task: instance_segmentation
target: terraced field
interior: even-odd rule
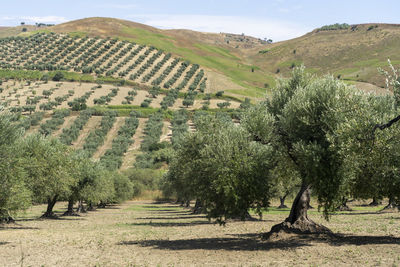
[[[198,109],[206,109],[211,112],[233,110],[240,107],[240,102],[213,95],[199,93],[193,99],[193,103],[187,104],[188,93],[178,93],[176,89],[164,90],[156,93],[151,89],[147,90],[134,86],[120,86],[109,84],[43,81],[29,81],[3,80],[0,86],[0,104],[19,117],[18,122],[26,130],[26,134],[38,133],[59,138],[64,143],[71,146],[75,149],[87,151],[93,159],[105,162],[112,169],[126,169],[133,166],[139,154],[143,158],[149,157],[149,147],[158,143],[166,142],[171,143],[183,133],[189,131],[195,131],[195,124],[189,120],[188,114]],[[176,92],[171,98],[171,92]]]
[[[67,71],[91,75],[96,77],[101,76],[111,77],[134,81],[140,84],[150,86],[159,86],[166,89],[175,88],[181,91],[205,91],[207,86],[207,77],[199,65],[182,60],[151,46],[141,45],[131,42],[108,38],[106,39],[85,37],[79,38],[64,34],[46,33],[39,33],[26,37],[11,37],[0,39],[0,69],[47,71]]]
[[[182,109],[193,114],[195,110],[203,110],[208,112],[231,111],[240,107],[242,101],[231,96],[225,96],[223,91],[215,91],[206,76],[206,72],[197,64],[192,64],[154,47],[114,38],[81,37],[71,34],[62,34],[41,32],[25,36],[9,37],[0,39],[0,105],[16,115],[16,121],[26,130],[26,134],[37,133],[58,138],[64,143],[87,153],[94,159],[102,162],[110,169],[126,169],[136,164],[146,165],[152,158],[152,147],[164,143],[174,143],[176,136],[188,131],[190,127],[175,124],[175,119],[184,113],[177,111]],[[185,117],[183,121],[186,126],[189,119]],[[190,131],[196,130],[193,122]]]

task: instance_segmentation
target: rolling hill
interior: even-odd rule
[[[237,35],[225,33],[206,33],[187,30],[162,30],[147,25],[119,19],[94,17],[69,22],[42,29],[30,29],[25,33],[18,34],[24,36],[37,32],[53,32],[81,37],[85,36],[105,38],[109,37],[154,47],[160,49],[177,57],[181,57],[195,64],[199,64],[205,71],[211,91],[223,90],[232,95],[243,99],[244,97],[259,98],[265,94],[266,88],[273,86],[277,77],[287,75],[294,66],[304,63],[310,72],[321,74],[330,73],[364,88],[377,88],[372,85],[383,86],[383,80],[376,68],[386,66],[389,57],[395,65],[400,63],[400,25],[388,24],[368,24],[352,25],[345,29],[329,30],[323,30],[317,29],[303,36],[290,40],[269,44],[262,40],[244,35]],[[19,25],[18,30],[0,29],[0,36],[9,35],[15,35],[20,29]]]
[[[287,41],[272,43],[245,35],[204,33],[187,30],[162,30],[142,24],[112,18],[88,18],[48,27],[24,26],[0,28],[0,72],[0,103],[16,115],[27,133],[39,132],[56,137],[75,148],[89,151],[93,158],[104,162],[114,169],[131,167],[135,162],[144,168],[151,162],[157,166],[155,158],[163,157],[163,141],[170,143],[183,132],[195,130],[195,110],[204,110],[208,112],[227,111],[233,117],[246,97],[254,100],[261,99],[274,84],[276,78],[288,75],[294,66],[305,64],[309,72],[321,74],[330,73],[368,91],[384,92],[382,78],[376,68],[386,66],[387,57],[396,65],[400,64],[400,25],[374,24],[353,25],[338,29],[326,28],[317,29],[303,36]]]

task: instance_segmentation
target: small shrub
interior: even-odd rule
[[[224,91],[219,91],[216,93],[216,97],[222,97],[224,93]]]

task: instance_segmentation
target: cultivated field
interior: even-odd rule
[[[400,212],[377,212],[381,207],[376,208],[352,205],[355,211],[333,215],[330,221],[326,222],[316,210],[310,210],[310,215],[315,221],[323,223],[336,233],[340,233],[337,237],[293,236],[289,235],[280,239],[264,240],[260,238],[260,234],[268,232],[271,226],[282,221],[288,215],[288,210],[279,210],[275,208],[264,214],[262,221],[231,221],[224,227],[210,222],[202,215],[193,215],[189,210],[174,204],[166,203],[162,204],[149,201],[130,201],[121,205],[113,206],[84,214],[79,217],[62,217],[56,220],[41,220],[36,218],[44,211],[45,206],[34,206],[14,224],[3,226],[0,230],[0,266],[7,266],[222,266],[375,266],[398,266],[400,262]],[[60,203],[55,207],[58,213],[63,212],[67,203]]]
[[[239,108],[240,102],[210,94],[199,94],[195,95],[180,93],[175,89],[159,91],[155,93],[150,89],[146,90],[137,86],[120,86],[109,84],[44,81],[26,81],[4,80],[0,86],[0,102],[10,111],[22,116],[21,122],[26,131],[26,135],[39,132],[43,134],[59,138],[65,143],[70,145],[76,149],[85,149],[91,141],[89,136],[102,127],[106,119],[103,115],[109,112],[115,112],[115,119],[110,120],[110,127],[104,128],[104,134],[98,142],[97,147],[91,154],[94,159],[99,160],[108,150],[112,150],[114,141],[120,134],[121,129],[126,125],[126,118],[133,109],[141,114],[137,126],[130,129],[127,133],[131,138],[126,141],[126,152],[119,152],[122,161],[117,165],[123,169],[131,167],[135,161],[136,156],[141,153],[140,149],[143,138],[147,134],[142,131],[146,124],[147,118],[161,109],[165,112],[175,112],[181,109],[185,109],[189,112],[206,108],[209,110],[220,110],[228,108],[233,109]],[[165,120],[159,135],[155,137],[159,142],[171,142],[172,128],[168,119],[164,117]],[[82,111],[88,108],[93,108],[97,111],[87,115]],[[192,101],[187,103],[189,97]]]
[[[182,61],[178,58],[174,58],[170,53],[166,54],[151,46],[138,45],[132,42],[111,39],[91,38],[87,37],[79,38],[66,35],[38,33],[28,37],[13,37],[0,39],[0,68],[5,69],[40,71],[53,71],[57,70],[70,71],[96,76],[117,77],[135,81],[141,84],[159,86],[167,89],[173,86],[181,90],[189,90],[193,91],[197,89],[204,92],[207,85],[207,79],[198,64],[192,64],[187,61]]]

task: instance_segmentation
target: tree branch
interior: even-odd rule
[[[373,129],[373,133],[379,128],[381,130],[383,130],[390,127],[395,123],[400,120],[400,115],[398,115],[398,116],[391,120],[387,123],[383,124],[376,124]]]

